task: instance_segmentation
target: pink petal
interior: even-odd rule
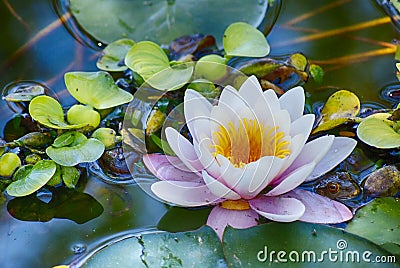
[[[212,194],[208,187],[204,185],[192,182],[168,181],[159,181],[151,185],[151,189],[156,196],[165,201],[181,206],[189,207],[193,207],[207,205],[212,204],[219,201],[219,197]]]
[[[192,144],[176,130],[174,128],[168,127],[165,131],[166,137],[169,145],[174,152],[181,161],[193,172],[197,172],[202,171],[203,167],[199,160],[195,151]]]
[[[334,140],[334,135],[325,135],[327,136],[320,137],[305,144],[302,150],[295,160],[291,165],[285,172],[285,174],[294,170],[302,166],[312,162],[318,163],[325,155],[328,151],[332,144]]]
[[[202,174],[204,182],[205,182],[207,186],[214,195],[220,197],[218,198],[223,198],[231,200],[236,200],[241,199],[241,196],[231,189],[227,187],[223,184],[211,176],[204,170],[203,170]]]
[[[291,121],[294,121],[303,115],[305,101],[305,97],[303,88],[299,86],[294,88],[293,88],[284,93],[279,99],[281,109],[284,109],[288,111],[290,115]]]
[[[255,199],[249,201],[250,207],[254,210],[259,214],[271,220],[281,222],[289,222],[297,220],[304,214],[305,208],[303,204],[298,200],[294,198],[276,197],[272,197],[262,196],[262,197]]]
[[[353,216],[352,212],[343,204],[312,192],[300,189],[296,189],[282,196],[295,198],[299,200],[304,204],[305,208],[304,215],[299,219],[302,221],[314,223],[318,223],[331,224],[344,222],[350,220]]]
[[[334,168],[336,166],[348,157],[355,147],[357,143],[356,140],[350,138],[344,137],[335,137],[332,145],[329,150],[315,168],[309,180],[311,180],[323,175]]]
[[[158,154],[148,154],[143,156],[143,161],[146,166],[157,178],[161,180],[182,181],[189,181],[199,183],[203,183],[202,178],[196,173],[191,172],[186,170],[187,168],[177,157],[169,156]]]
[[[194,140],[198,141],[198,137],[200,133],[203,133],[209,137],[210,137],[209,129],[209,119],[212,107],[211,103],[199,93],[191,89],[187,89],[185,92],[184,103],[184,111],[186,122],[190,132]]]
[[[275,196],[280,195],[284,193],[286,193],[292,190],[304,182],[305,179],[310,175],[313,170],[315,166],[315,162],[312,162],[308,164],[301,167],[300,167],[289,174],[279,179],[281,181],[279,184],[266,194],[266,196]]]
[[[250,209],[246,210],[230,210],[222,208],[219,206],[215,206],[212,210],[208,217],[207,225],[213,228],[218,235],[221,240],[225,227],[229,225],[235,228],[242,229],[252,227],[257,225],[257,221],[259,218],[258,214],[254,211]]]

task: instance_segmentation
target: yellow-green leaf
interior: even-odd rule
[[[360,140],[369,145],[374,147],[386,149],[400,147],[400,134],[395,131],[388,122],[384,119],[380,119],[372,117],[368,117],[363,121],[360,124],[357,129],[357,134]]]

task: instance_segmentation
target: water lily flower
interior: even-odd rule
[[[244,82],[239,91],[230,86],[224,87],[217,105],[213,105],[205,98],[194,90],[189,89],[185,92],[184,111],[187,126],[193,138],[192,143],[173,128],[165,128],[166,138],[176,156],[153,154],[145,155],[143,159],[146,167],[161,180],[153,183],[151,189],[156,196],[163,200],[180,206],[191,207],[214,205],[207,222],[221,238],[226,225],[238,228],[247,228],[258,224],[259,215],[271,220],[280,222],[303,221],[317,223],[338,223],[352,219],[352,213],[345,205],[312,192],[296,188],[304,182],[313,180],[331,170],[347,157],[355,147],[356,141],[350,138],[327,135],[307,142],[315,119],[313,114],[303,115],[305,99],[303,87],[296,87],[289,90],[278,99],[274,91],[270,90],[263,92],[257,78],[252,76]]]

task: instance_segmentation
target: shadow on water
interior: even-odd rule
[[[324,80],[320,85],[310,80],[305,86],[310,96],[311,102],[317,104],[323,102],[336,90],[344,88],[354,91],[364,104],[382,109],[391,108],[397,101],[398,90],[385,85],[396,82],[393,40],[398,38],[398,34],[383,12],[374,1],[356,0],[341,0],[307,1],[285,0],[276,24],[267,38],[271,46],[271,54],[278,55],[300,52],[304,53],[311,61],[322,66],[325,71]],[[3,267],[47,267],[68,262],[86,252],[93,250],[94,246],[109,239],[116,234],[155,226],[167,210],[167,206],[151,198],[137,185],[122,186],[109,184],[100,179],[91,177],[81,183],[78,193],[56,192],[52,193],[56,198],[47,203],[35,196],[19,199],[8,198],[6,203],[0,204],[0,262]],[[73,22],[64,5],[56,2],[56,10],[49,0],[28,1],[22,0],[9,1],[3,0],[0,4],[0,13],[2,28],[0,39],[0,88],[6,88],[7,84],[19,81],[36,81],[55,92],[63,105],[71,105],[73,100],[66,92],[62,74],[68,71],[97,71],[95,64],[98,54],[99,44],[87,38]],[[0,100],[0,137],[5,138],[4,128],[11,119],[18,117],[4,100]],[[90,207],[93,214],[85,215],[85,210]],[[72,202],[68,206],[65,202],[66,198]],[[40,207],[39,211],[31,208],[36,206]],[[78,205],[72,208],[73,201]],[[80,213],[73,213],[75,208]],[[63,23],[69,26],[64,28]]]

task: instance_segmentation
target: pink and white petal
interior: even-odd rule
[[[307,222],[316,223],[331,224],[344,222],[350,220],[353,216],[352,212],[343,204],[312,192],[300,189],[296,189],[282,196],[288,197],[295,198],[299,200],[303,203],[305,207],[305,211],[303,215],[299,220]]]
[[[302,150],[307,139],[307,137],[305,137],[301,134],[299,134],[291,138],[291,140],[289,146],[290,154],[287,158],[283,158],[284,162],[279,173],[276,177],[277,180],[291,165],[295,160]]]
[[[277,127],[275,126],[279,127],[277,129],[278,132],[284,132],[286,137],[287,134],[288,136],[290,132],[291,133],[291,121],[288,111],[284,110],[282,110],[275,112],[273,115],[272,122],[268,122],[262,121],[263,124],[264,122],[264,126]]]
[[[284,109],[288,111],[290,115],[291,121],[294,121],[303,115],[304,110],[305,98],[304,90],[302,87],[298,86],[298,87],[293,88],[284,93],[279,99],[281,109]]]
[[[334,139],[334,135],[325,135],[327,136],[320,137],[309,142],[305,144],[302,150],[290,167],[285,171],[284,175],[291,172],[296,169],[302,166],[312,162],[318,163],[326,154],[333,143]]]
[[[266,100],[269,105],[268,105],[273,112],[274,113],[277,111],[281,110],[279,101],[277,96],[274,90],[270,89],[263,92],[264,99]]]
[[[300,134],[304,135],[307,139],[308,138],[311,132],[315,119],[315,115],[313,114],[306,114],[293,121],[291,125],[290,135],[293,136]]]
[[[194,146],[194,148],[199,160],[204,168],[205,169],[206,169],[209,174],[215,178],[219,178],[221,175],[221,168],[220,166],[213,155],[212,156],[211,150],[213,144],[211,140],[206,138],[201,140],[199,144],[198,145],[195,141]]]
[[[272,126],[274,121],[273,120],[273,114],[281,110],[277,109],[273,110],[273,109],[270,104],[269,104],[265,98],[259,98],[253,108],[257,121],[264,124],[264,125],[268,125]]]
[[[260,84],[256,76],[252,75],[242,84],[239,90],[239,94],[246,102],[250,107],[254,107],[254,106],[259,98],[263,98],[262,89]]]
[[[250,207],[258,213],[268,219],[279,222],[290,222],[295,221],[301,218],[305,211],[305,207],[302,202],[294,198],[280,197],[272,197],[262,196],[262,197],[255,199],[249,201]]]
[[[219,197],[215,196],[209,189],[206,185],[191,182],[169,181],[159,181],[151,185],[151,190],[156,196],[164,201],[172,203],[180,206],[191,207],[202,206],[211,204],[215,203],[219,201]]]
[[[193,138],[197,140],[198,136],[198,132],[200,131],[210,137],[209,128],[209,119],[212,107],[213,107],[211,103],[199,93],[191,89],[187,89],[185,93],[184,100],[184,106],[186,123]]]
[[[198,173],[189,172],[185,170],[186,166],[176,157],[163,155],[159,154],[145,154],[142,159],[145,165],[157,178],[161,180],[182,181],[186,181],[195,182],[200,184],[203,183],[202,177],[199,176]]]
[[[239,121],[239,118],[237,112],[238,111],[232,110],[232,108],[225,105],[217,105],[219,106],[214,106],[211,111],[210,118],[210,132],[212,136],[214,132],[216,132],[220,131],[221,127],[228,128],[229,123],[232,122]]]
[[[168,127],[165,131],[166,137],[169,145],[174,152],[181,161],[193,172],[199,172],[204,168],[200,162],[192,144],[176,130],[174,128]]]
[[[212,193],[217,197],[232,200],[237,200],[241,199],[241,196],[233,190],[229,188],[211,176],[210,176],[204,169],[202,173],[203,179],[204,181]]]
[[[307,180],[310,181],[318,177],[323,175],[331,170],[348,157],[355,147],[357,143],[356,140],[350,138],[344,137],[335,137],[332,145],[328,151],[322,159],[317,165],[311,175],[311,177]]]
[[[316,164],[315,162],[312,162],[307,164],[300,167],[287,175],[280,178],[277,182],[279,181],[279,184],[275,186],[272,190],[265,194],[265,196],[275,196],[283,194],[288,192],[294,189],[302,183],[303,183],[306,178],[310,175],[314,168]]]
[[[243,98],[236,89],[229,85],[222,90],[218,103],[218,107],[220,105],[229,107],[233,110],[240,110],[245,107],[249,106]]]
[[[227,225],[238,229],[242,229],[252,227],[257,225],[259,217],[257,213],[251,209],[245,210],[231,210],[225,209],[217,205],[212,210],[208,217],[207,225],[213,228],[218,235],[222,241],[222,236],[225,229]]]

